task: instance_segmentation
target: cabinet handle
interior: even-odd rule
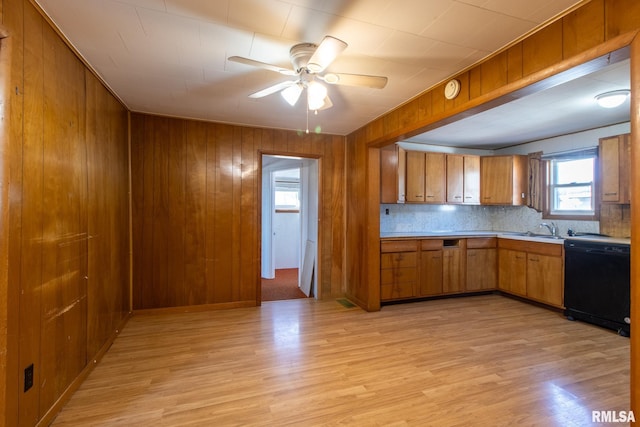
[[[525,257],[523,256],[517,256],[514,258],[519,259],[525,259]]]
[[[427,198],[433,198],[436,196],[432,195],[427,195]]]
[[[455,199],[460,199],[463,197],[461,196],[454,196]]]
[[[471,196],[465,196],[466,199],[470,199],[473,197]]]
[[[539,262],[539,259],[537,258],[530,258],[529,261],[535,262]]]
[[[611,192],[609,193],[605,193],[605,196],[611,196],[619,194],[616,192]]]
[[[484,199],[491,199],[491,196],[486,196],[484,197],[482,198]]]

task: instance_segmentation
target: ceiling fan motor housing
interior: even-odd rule
[[[311,57],[316,50],[318,46],[312,43],[301,43],[293,46],[290,50],[290,58],[293,65],[294,70],[299,74],[303,72],[309,73],[308,67],[308,62]]]

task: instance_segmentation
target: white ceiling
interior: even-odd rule
[[[300,42],[319,43],[326,34],[347,41],[348,46],[326,71],[388,76],[389,82],[383,90],[331,85],[329,91],[334,107],[309,118],[309,128],[321,127],[322,132],[345,135],[477,62],[582,1],[566,0],[215,0],[36,0],[86,61],[131,111],[265,127],[300,130],[306,127],[305,109],[300,105],[291,108],[278,94],[251,100],[247,95],[290,77],[226,60],[230,56],[241,56],[289,68],[289,47]],[[502,124],[491,126],[484,122],[473,124],[484,127],[473,132],[497,138],[490,130],[501,130],[508,138],[513,130]],[[472,144],[462,134],[458,132],[456,144]],[[541,108],[518,115],[530,117],[541,112]],[[446,145],[445,135],[437,135],[438,141]],[[554,117],[560,119],[558,108],[554,107]],[[558,129],[555,123],[544,127]]]

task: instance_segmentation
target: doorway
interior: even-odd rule
[[[311,297],[318,298],[317,275],[318,197],[318,159],[286,156],[262,155],[262,216],[261,273],[262,301],[269,301]]]

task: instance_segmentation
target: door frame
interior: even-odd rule
[[[303,161],[306,159],[317,161],[317,231],[315,257],[314,280],[316,285],[314,299],[322,299],[322,292],[321,281],[322,275],[321,271],[322,247],[320,240],[322,235],[322,175],[322,156],[316,154],[282,151],[258,150],[259,161],[258,164],[258,201],[257,205],[259,206],[257,224],[258,228],[257,251],[259,268],[257,272],[256,287],[256,305],[261,306],[262,300],[261,289],[262,267],[262,229],[263,207],[262,203],[263,195],[263,160],[264,156],[270,156],[287,157]],[[302,252],[299,261],[302,265]],[[301,242],[302,247],[305,242]]]

